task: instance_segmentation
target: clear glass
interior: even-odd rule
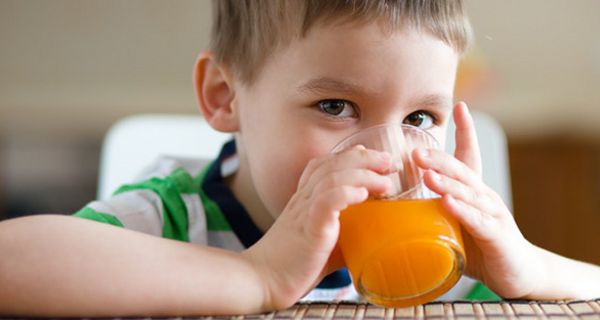
[[[408,125],[380,125],[359,131],[337,144],[331,152],[336,153],[359,144],[369,149],[390,152],[396,171],[388,175],[393,180],[393,191],[382,195],[371,195],[367,201],[349,207],[341,213],[340,220],[341,226],[339,244],[356,289],[369,302],[390,307],[404,307],[423,303],[433,300],[454,286],[463,272],[466,260],[460,227],[456,220],[445,211],[438,195],[429,190],[423,183],[423,171],[415,165],[411,156],[412,150],[418,147],[440,149],[439,143],[433,136],[424,130]]]

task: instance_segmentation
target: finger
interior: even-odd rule
[[[489,227],[492,222],[493,225],[493,219],[491,216],[483,214],[475,208],[459,200],[454,199],[450,194],[444,195],[442,200],[444,207],[451,215],[455,217],[468,233],[474,238],[480,241],[489,241],[493,239],[493,232],[489,231],[494,229]]]
[[[370,194],[377,195],[389,193],[393,186],[392,180],[388,176],[384,176],[367,169],[344,169],[333,172],[326,176],[313,187],[311,195],[317,195],[337,187],[345,185],[356,187],[363,187],[367,189]]]
[[[390,173],[392,169],[392,162],[390,153],[363,148],[363,146],[356,146],[336,154],[326,155],[321,159],[311,160],[308,166],[312,166],[308,169],[313,172],[308,174],[305,178],[301,180],[299,187],[315,188],[313,187],[326,176],[336,171],[353,168],[358,169],[367,169],[381,174]]]
[[[451,155],[441,150],[417,148],[413,152],[413,159],[418,166],[426,170],[428,169],[433,170],[443,175],[450,177],[463,183],[475,187],[481,185],[481,177],[468,166]]]
[[[455,152],[455,157],[464,163],[480,176],[482,171],[481,157],[477,137],[473,120],[468,108],[464,102],[460,102],[455,106],[453,115],[456,126],[455,139],[456,143]]]
[[[340,186],[329,190],[317,196],[311,206],[308,214],[307,229],[311,237],[323,238],[334,234],[337,241],[337,233],[339,230],[339,213],[350,205],[360,203],[368,199],[368,191],[363,187]]]
[[[307,181],[321,165],[332,158],[336,154],[325,154],[325,155],[311,159],[307,164],[304,169],[302,174],[299,180],[299,186],[304,185]],[[367,149],[362,145],[356,145],[352,147],[361,150]]]
[[[427,170],[424,175],[424,180],[427,187],[436,193],[443,196],[447,194],[453,197],[454,199],[459,200],[468,204],[483,212],[492,212],[489,210],[496,210],[493,206],[492,199],[486,194],[492,191],[482,183],[480,183],[475,187],[468,186],[461,182],[446,176],[439,174],[431,170]]]

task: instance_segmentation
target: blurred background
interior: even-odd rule
[[[0,0],[0,220],[35,213],[72,213],[95,198],[100,149],[104,134],[115,121],[127,115],[152,112],[197,114],[190,73],[197,53],[207,46],[210,23],[210,2],[204,1],[38,0]],[[533,0],[467,0],[467,8],[475,30],[477,45],[461,66],[456,97],[468,101],[471,108],[488,113],[500,122],[508,136],[513,198],[514,214],[525,236],[534,243],[567,256],[600,264],[600,137],[600,18],[600,0]]]

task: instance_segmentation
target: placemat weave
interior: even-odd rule
[[[600,319],[600,298],[595,300],[581,301],[512,301],[490,302],[457,301],[449,302],[435,302],[408,308],[384,308],[365,303],[343,302],[330,304],[324,303],[302,303],[285,310],[262,315],[251,315],[232,317],[212,317],[212,319],[322,319],[353,319],[357,320],[392,319],[489,319]]]
[[[366,320],[384,319],[388,320],[397,319],[403,320],[416,319],[492,319],[496,320],[503,319],[590,319],[600,320],[600,298],[592,300],[580,301],[522,301],[478,302],[468,301],[434,302],[407,308],[385,308],[365,303],[346,302],[332,303],[324,303],[314,302],[297,304],[288,309],[264,314],[236,316],[197,317],[129,318],[108,318],[113,320],[122,319],[174,319],[231,319],[235,320],[252,319],[263,319],[267,320],[288,319],[300,320],[307,319],[343,319]]]

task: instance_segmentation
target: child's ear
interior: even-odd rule
[[[208,123],[216,130],[223,132],[234,132],[238,131],[239,127],[237,111],[233,104],[235,94],[233,84],[233,78],[227,68],[217,62],[213,53],[209,52],[205,52],[200,54],[196,62],[194,73],[194,82],[199,109]]]

